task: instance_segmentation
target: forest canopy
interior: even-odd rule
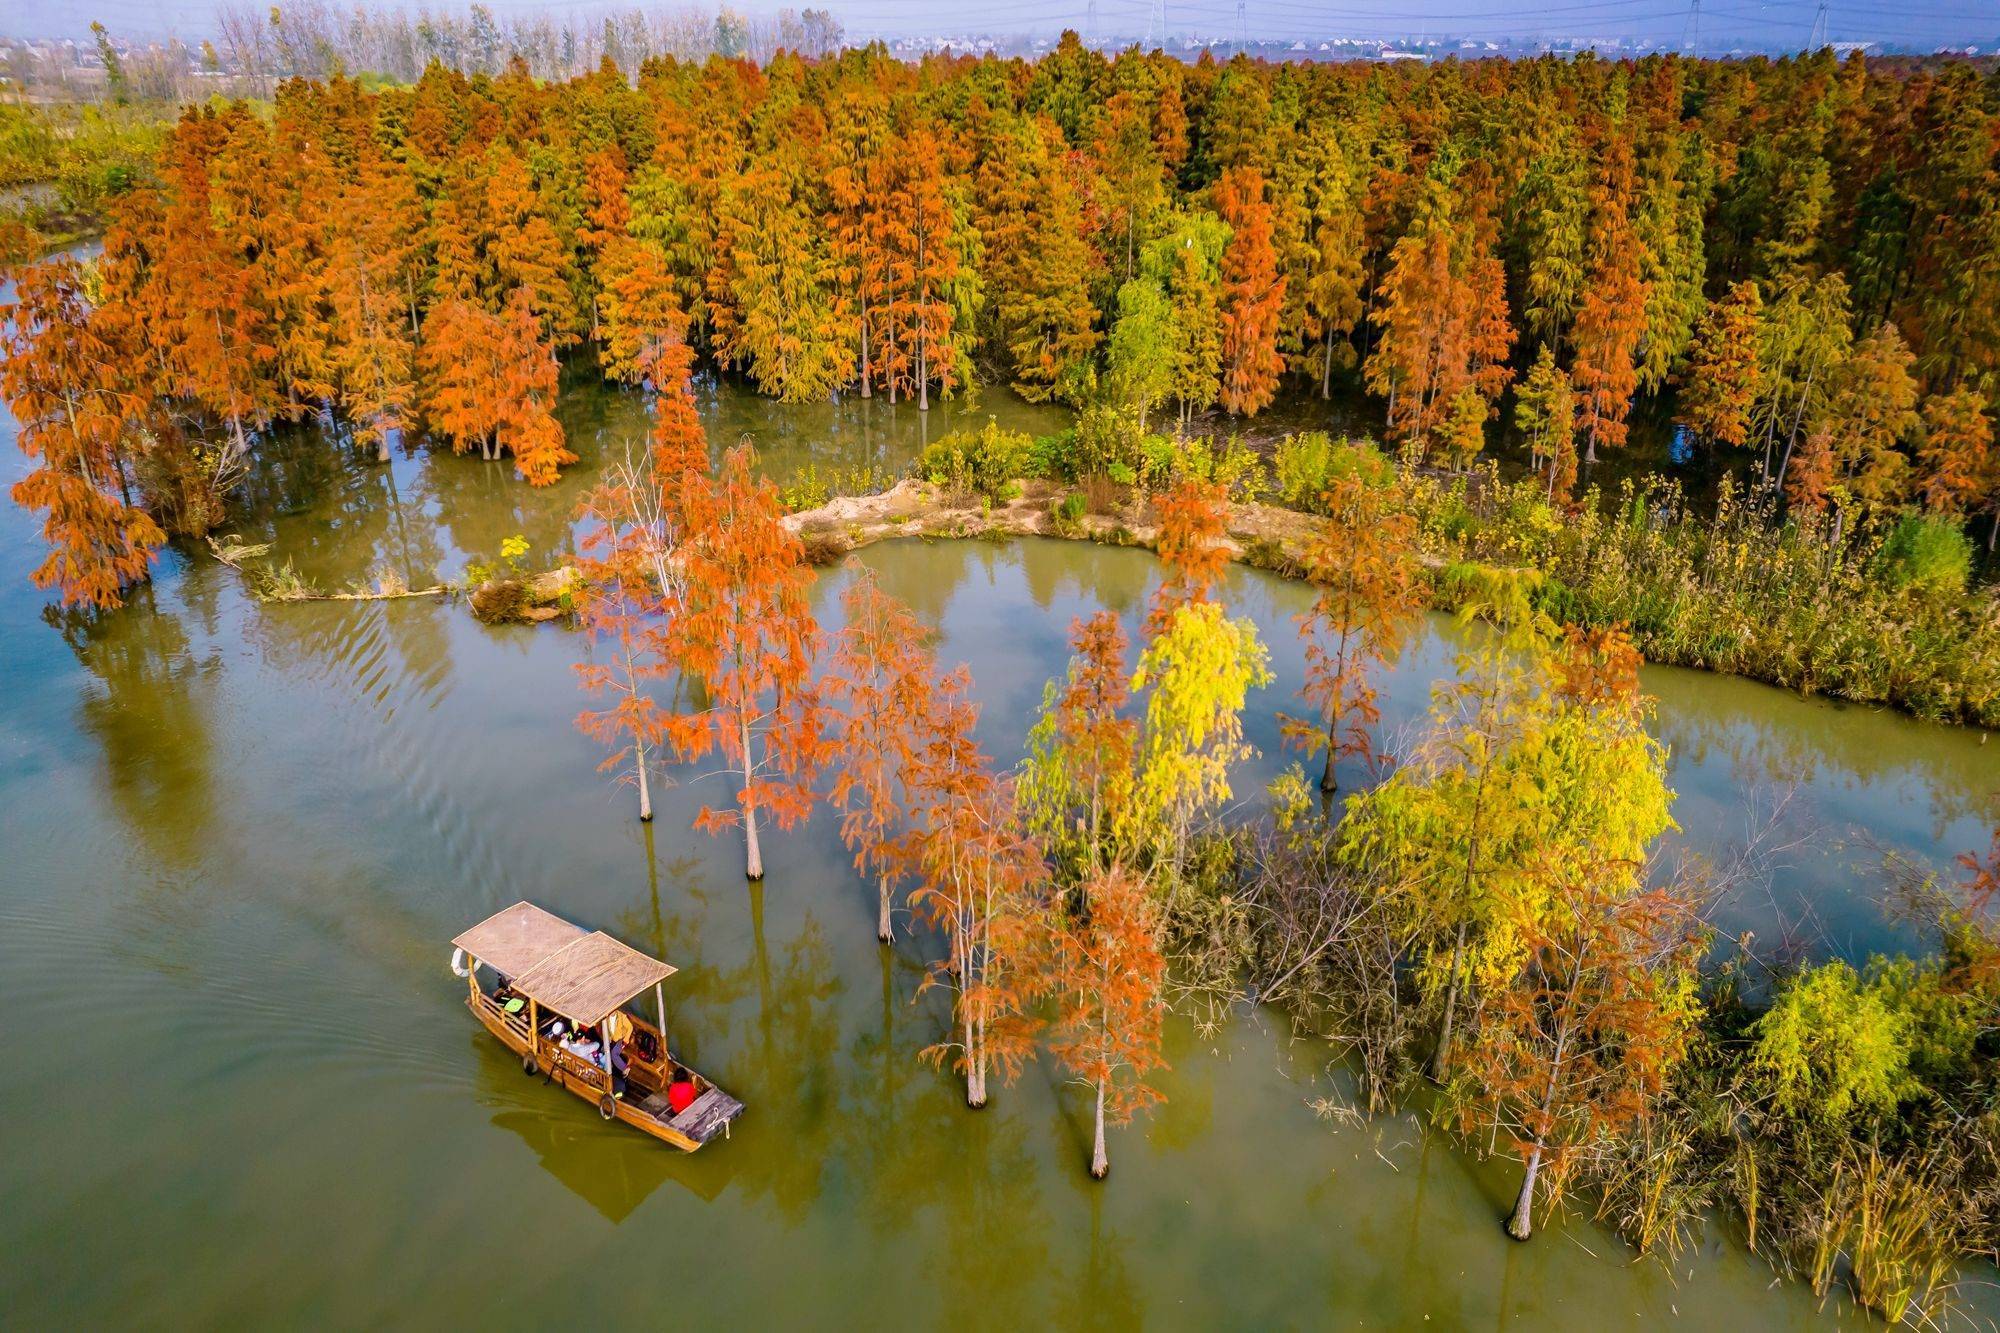
[[[2000,487],[1990,429],[2000,369],[2000,83],[1963,61],[1875,67],[1860,56],[1738,61],[1543,59],[1415,67],[1099,55],[1071,36],[1039,62],[939,56],[909,65],[874,47],[820,58],[650,60],[557,83],[532,77],[525,62],[471,78],[435,63],[411,85],[291,79],[269,103],[189,107],[152,163],[112,196],[102,257],[39,263],[9,309],[4,385],[36,468],[15,498],[48,513],[46,582],[71,600],[112,603],[163,534],[201,534],[218,522],[248,454],[271,423],[321,415],[382,456],[397,437],[510,458],[531,485],[552,482],[571,458],[552,410],[559,358],[584,356],[608,378],[638,384],[667,343],[786,402],[850,393],[930,400],[999,381],[1034,399],[1254,416],[1281,390],[1327,393],[1334,374],[1360,373],[1405,461],[1463,468],[1509,417],[1565,496],[1582,460],[1624,446],[1636,400],[1670,394],[1697,447],[1745,460],[1773,504],[1864,519],[1921,507],[1954,519],[1991,511]]]

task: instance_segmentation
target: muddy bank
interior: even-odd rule
[[[923,480],[908,479],[877,495],[837,498],[820,507],[788,516],[784,523],[799,535],[813,564],[826,566],[863,547],[897,537],[1003,539],[1030,535],[1153,549],[1158,536],[1157,517],[1149,498],[1132,488],[1120,488],[1093,511],[1073,514],[1062,511],[1069,490],[1049,482],[1025,480],[1015,483],[1017,497],[1002,504],[988,504],[979,496],[958,496]],[[1267,504],[1230,504],[1225,545],[1232,560],[1293,576],[1317,521],[1308,515]]]

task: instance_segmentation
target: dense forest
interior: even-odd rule
[[[1461,469],[1511,427],[1566,497],[1579,464],[1624,446],[1636,399],[1669,393],[1698,447],[1747,464],[1764,508],[1835,513],[1848,528],[1916,509],[1966,519],[1996,507],[1991,412],[2000,384],[2000,83],[1959,62],[1873,68],[1864,60],[1452,63],[1422,69],[1099,56],[1072,38],[1040,62],[938,58],[910,66],[871,49],[820,59],[650,59],[630,77],[614,65],[566,83],[536,81],[524,65],[470,79],[435,64],[409,87],[290,80],[269,103],[189,108],[146,170],[119,180],[101,258],[19,267],[4,380],[36,468],[16,498],[49,514],[47,582],[69,598],[111,604],[166,536],[215,526],[248,453],[271,422],[325,413],[363,448],[411,435],[512,460],[530,484],[547,484],[571,458],[551,410],[559,357],[589,354],[606,377],[665,390],[658,367],[669,344],[786,401],[852,393],[918,401],[1001,380],[1030,397],[1158,414],[1254,416],[1280,392],[1327,393],[1335,376],[1353,376],[1385,405],[1391,442],[1406,462]]]

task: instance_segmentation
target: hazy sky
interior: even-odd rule
[[[1245,0],[1242,19],[1250,37],[1319,40],[1342,35],[1372,37],[1441,36],[1547,38],[1636,37],[1680,43],[1688,31],[1691,0],[1556,0],[1543,6],[1515,0]],[[991,0],[817,0],[840,19],[850,37],[1049,33],[1072,27],[1108,38],[1147,33],[1153,0]],[[1945,44],[2000,48],[2000,0],[1826,0],[1825,32],[1832,41],[1872,41],[1923,49]],[[204,35],[216,10],[212,0],[0,0],[0,33],[16,36],[80,34],[97,18],[119,35]],[[1819,0],[1701,0],[1701,49],[1802,47],[1813,33]],[[1167,29],[1177,35],[1233,37],[1237,29],[1236,0],[1171,0],[1165,5]],[[487,0],[491,9],[504,16],[541,13],[588,22],[608,10],[628,10],[636,6],[600,0]],[[775,12],[778,0],[738,0],[734,7],[748,13]],[[373,6],[416,11],[424,6],[410,1]],[[464,4],[430,4],[432,10],[463,10]],[[331,9],[347,9],[353,0],[332,0]],[[691,7],[646,3],[648,10]]]

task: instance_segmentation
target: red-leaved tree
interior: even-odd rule
[[[892,941],[892,887],[906,850],[898,833],[904,814],[904,790],[923,721],[930,711],[934,665],[923,628],[906,605],[882,591],[872,572],[857,563],[851,565],[851,582],[842,599],[845,619],[834,653],[837,684],[846,702],[840,745],[842,758],[830,796],[842,808],[841,837],[854,854],[856,870],[875,879],[878,890],[878,941]]]
[[[37,587],[56,589],[65,604],[118,607],[125,585],[143,578],[165,534],[153,519],[126,499],[123,448],[128,419],[139,404],[125,385],[130,354],[117,340],[117,329],[92,310],[84,294],[84,272],[73,260],[61,258],[16,269],[14,300],[5,313],[4,342],[0,342],[0,390],[19,422],[17,444],[35,466],[10,489],[15,503],[45,513],[41,532],[50,549],[30,575]]]
[[[1310,611],[1298,617],[1301,635],[1306,641],[1306,681],[1300,693],[1319,711],[1318,719],[1282,718],[1286,739],[1312,753],[1326,749],[1320,787],[1328,793],[1336,789],[1336,763],[1342,757],[1373,758],[1372,730],[1381,717],[1372,673],[1396,659],[1424,601],[1416,577],[1414,519],[1390,506],[1390,490],[1354,476],[1334,479],[1325,496],[1327,517],[1304,553],[1305,571],[1318,590]]]
[[[918,994],[943,986],[952,994],[951,1034],[925,1050],[926,1057],[941,1065],[947,1060],[965,1077],[968,1106],[985,1106],[990,1072],[1011,1083],[1034,1051],[1033,1013],[1044,971],[1037,961],[1046,938],[1036,891],[1043,878],[1043,854],[1019,827],[1011,784],[995,774],[972,734],[978,711],[967,697],[971,679],[963,667],[939,683],[910,772],[911,846],[917,879],[909,899],[918,921],[944,934],[948,951],[927,973]]]
[[[648,692],[647,683],[670,674],[663,614],[668,586],[661,583],[661,571],[672,568],[671,540],[665,522],[666,506],[649,455],[639,454],[609,468],[581,504],[579,516],[584,526],[578,558],[577,610],[583,626],[603,655],[600,660],[576,665],[581,687],[589,695],[609,697],[609,706],[582,712],[575,722],[581,731],[611,748],[600,768],[637,787],[641,821],[652,820],[651,780],[667,737],[669,715]]]
[[[783,508],[774,485],[756,474],[754,451],[746,444],[729,450],[705,500],[696,507],[677,500],[690,523],[680,539],[680,579],[669,634],[673,660],[700,687],[707,706],[672,717],[667,735],[672,746],[687,761],[715,752],[738,787],[729,807],[703,806],[695,826],[706,833],[741,826],[746,840],[746,876],[755,881],[764,875],[759,835],[760,816],[787,829],[811,812],[815,776],[835,751],[831,715],[812,673],[821,632],[810,608],[811,576],[799,538],[782,524]],[[691,470],[666,485],[698,486]]]
[[[1059,1012],[1050,1047],[1062,1066],[1094,1092],[1094,1131],[1090,1175],[1101,1180],[1109,1173],[1106,1124],[1127,1125],[1137,1112],[1165,1099],[1145,1078],[1165,1063],[1160,1053],[1165,961],[1157,941],[1157,910],[1142,881],[1116,864],[1091,876],[1087,882],[1088,912],[1069,919],[1059,930],[1056,995]]]
[[[1148,634],[1156,633],[1171,621],[1179,607],[1206,600],[1228,562],[1228,549],[1224,544],[1228,512],[1227,500],[1220,485],[1186,476],[1155,503],[1159,518],[1156,552],[1168,567],[1168,573],[1154,596],[1147,623]]]

